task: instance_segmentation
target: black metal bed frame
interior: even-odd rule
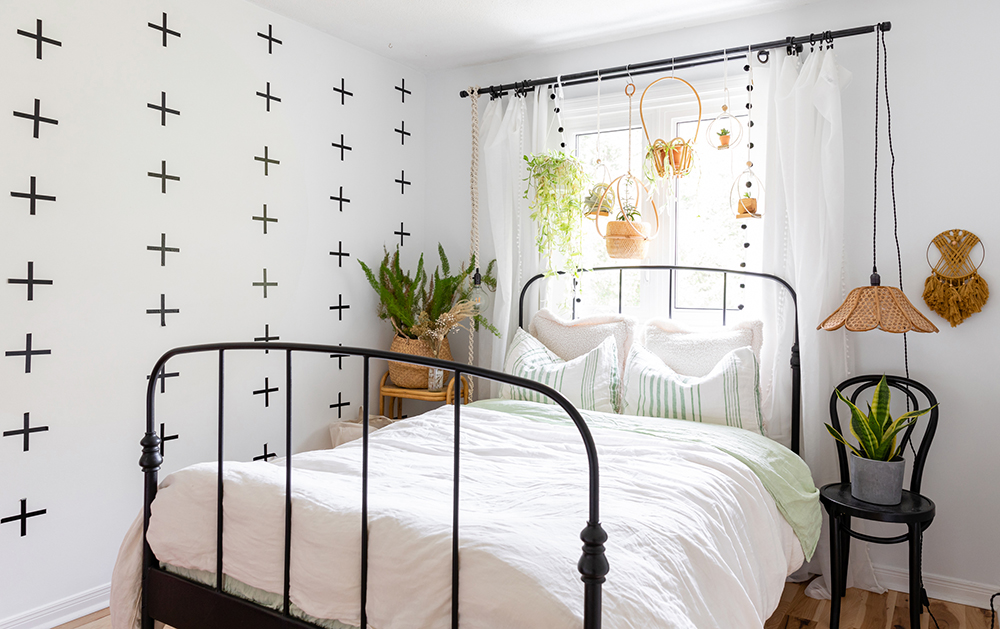
[[[141,629],[153,629],[155,619],[178,629],[316,629],[314,625],[290,614],[290,559],[292,516],[292,356],[294,352],[340,354],[363,357],[364,400],[370,400],[370,359],[390,360],[451,371],[456,379],[468,375],[538,391],[564,409],[581,434],[589,465],[589,515],[581,536],[583,552],[577,566],[584,584],[584,629],[601,629],[602,586],[609,571],[604,545],[608,538],[599,520],[599,469],[595,442],[580,412],[559,392],[538,382],[483,368],[436,359],[365,348],[293,343],[236,342],[185,346],[169,350],[158,359],[151,371],[146,394],[146,429],[139,463],[144,475]],[[281,611],[276,611],[223,591],[223,510],[225,353],[244,350],[284,352],[286,357],[285,480],[284,532],[284,573]],[[160,437],[155,431],[154,410],[157,375],[174,356],[202,353],[218,353],[218,433],[217,524],[215,586],[203,585],[162,569],[146,539],[161,464]],[[724,274],[723,317],[725,321],[725,286],[727,274],[757,277],[773,281],[784,287],[791,296],[795,321],[791,354],[792,382],[792,451],[799,452],[801,378],[799,360],[796,292],[784,279],[770,274],[738,270],[684,266],[680,265],[600,267],[580,272],[619,271],[619,313],[622,308],[622,272],[626,270],[669,270],[672,295],[674,271],[704,271]],[[461,398],[455,395],[454,418],[451,629],[459,628],[459,493]],[[362,415],[362,510],[360,616],[362,629],[367,628],[369,415],[367,402]],[[523,327],[524,303],[528,287],[546,276],[541,273],[526,282],[520,294],[518,324]]]
[[[791,430],[790,449],[796,454],[800,454],[801,414],[801,376],[797,298],[796,292],[786,280],[776,275],[760,272],[709,267],[670,265],[633,265],[627,266],[596,267],[588,269],[578,269],[577,273],[608,272],[618,272],[618,313],[622,314],[623,298],[623,271],[669,271],[668,290],[669,318],[673,317],[674,276],[676,271],[686,271],[716,273],[721,273],[723,277],[722,306],[722,324],[726,325],[727,309],[727,287],[729,274],[759,278],[774,282],[786,289],[791,299],[793,314],[793,342],[791,348],[790,366],[792,371],[791,412]],[[518,307],[518,326],[524,329],[524,306],[528,289],[537,282],[551,275],[540,273],[526,281],[520,293]],[[576,319],[576,305],[581,299],[577,297],[578,279],[573,277],[573,295],[571,300],[572,318]],[[566,275],[565,271],[557,271],[556,275]]]
[[[292,477],[292,352],[345,354],[364,357],[363,378],[364,400],[370,400],[370,359],[390,360],[437,368],[452,372],[456,381],[464,374],[538,391],[549,397],[565,410],[580,432],[589,464],[589,513],[587,523],[581,534],[584,551],[577,565],[584,585],[584,629],[601,629],[602,586],[609,569],[604,546],[607,536],[599,521],[599,471],[596,446],[589,429],[579,412],[561,393],[545,385],[526,379],[477,367],[436,359],[364,348],[292,343],[237,342],[196,345],[175,348],[162,355],[152,369],[146,396],[146,433],[141,441],[142,455],[139,462],[145,476],[144,486],[141,629],[153,629],[155,619],[178,629],[315,629],[315,625],[290,615],[290,560],[292,513],[291,497]],[[286,360],[285,480],[283,601],[281,611],[266,608],[223,591],[223,566],[224,367],[226,353],[241,350],[285,352]],[[214,588],[174,575],[161,568],[146,539],[153,500],[156,494],[158,472],[163,460],[160,450],[161,439],[155,431],[154,416],[156,376],[171,357],[197,353],[218,353],[218,453],[216,577]],[[451,627],[459,627],[459,482],[461,397],[454,396],[454,435]],[[367,402],[363,414],[362,460],[361,627],[367,628],[368,529],[368,505],[369,415]]]

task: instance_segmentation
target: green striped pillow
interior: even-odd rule
[[[538,340],[518,327],[506,354],[504,372],[548,385],[561,393],[579,409],[617,413],[619,388],[619,364],[615,336],[610,336],[597,347],[589,352],[572,360],[564,361],[549,350]],[[532,401],[553,404],[552,400],[538,392],[505,384],[501,386],[499,394],[501,398]]]
[[[737,348],[727,353],[706,376],[690,377],[677,374],[653,353],[641,346],[633,345],[626,360],[623,390],[623,414],[670,418],[741,427],[763,435],[763,416],[760,404],[759,370],[757,359],[750,347]]]

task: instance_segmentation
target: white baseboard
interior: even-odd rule
[[[989,601],[991,596],[1000,591],[1000,586],[983,584],[947,577],[929,574],[924,571],[923,576],[924,586],[928,593],[928,597],[974,607],[989,609]],[[885,588],[901,592],[909,592],[909,571],[891,567],[873,566],[878,583]]]
[[[0,629],[50,629],[108,607],[110,598],[110,583],[109,583],[21,614],[0,620]]]

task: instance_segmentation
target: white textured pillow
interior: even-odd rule
[[[652,353],[638,345],[634,345],[626,361],[622,398],[623,414],[680,419],[740,427],[764,435],[760,398],[758,361],[749,346],[730,351],[704,378],[688,377],[677,374]]]
[[[576,320],[564,320],[547,309],[542,309],[534,317],[529,327],[529,332],[539,340],[551,351],[564,360],[571,360],[582,356],[597,347],[610,336],[614,336],[620,360],[624,360],[632,343],[637,323],[633,318],[622,315],[598,315]]]
[[[642,345],[658,357],[676,373],[688,376],[705,376],[716,366],[723,357],[733,350],[742,347],[750,347],[759,361],[763,324],[758,320],[740,322],[730,326],[711,328],[689,328],[669,320],[651,320],[644,325],[642,331]]]
[[[549,350],[538,340],[518,327],[505,358],[504,372],[548,385],[561,393],[579,409],[609,412],[617,412],[620,374],[616,342],[611,335],[589,353],[565,362]],[[537,392],[504,384],[500,388],[499,394],[501,398],[549,403],[553,403],[549,398]]]

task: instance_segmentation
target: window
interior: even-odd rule
[[[745,188],[733,184],[746,168],[748,119],[744,112],[736,117],[743,127],[742,141],[729,150],[717,150],[707,140],[707,133],[734,126],[730,123],[711,126],[725,101],[721,80],[696,85],[702,98],[701,123],[695,148],[695,167],[687,177],[656,184],[654,198],[660,214],[661,227],[658,237],[650,243],[649,264],[720,267],[755,271],[761,268],[762,219],[736,219],[736,205]],[[723,292],[730,313],[756,303],[760,284],[737,276],[676,271],[672,287],[667,273],[624,272],[621,300],[622,312],[671,312],[674,318],[699,323],[719,323],[722,316]],[[593,181],[608,181],[628,171],[628,100],[622,95],[608,96],[608,85],[603,86],[599,141],[596,97],[566,99],[562,108],[567,144],[588,167]],[[692,93],[683,86],[665,86],[661,94],[660,84],[647,95],[643,110],[651,138],[693,137],[698,122],[697,105]],[[568,312],[575,307],[577,316],[618,310],[618,275],[604,273],[582,277],[575,305],[570,291],[559,306]],[[584,264],[588,267],[622,264],[630,261],[610,259],[591,219],[584,219],[583,234]],[[638,119],[638,89],[633,101],[631,136],[632,147],[631,172],[645,182],[642,171],[647,142]],[[763,112],[755,107],[752,133],[757,145],[751,152],[754,172],[762,181],[764,177],[763,151],[758,140],[764,136]],[[734,84],[730,82],[732,111],[742,109]],[[609,171],[594,165],[598,156]]]

